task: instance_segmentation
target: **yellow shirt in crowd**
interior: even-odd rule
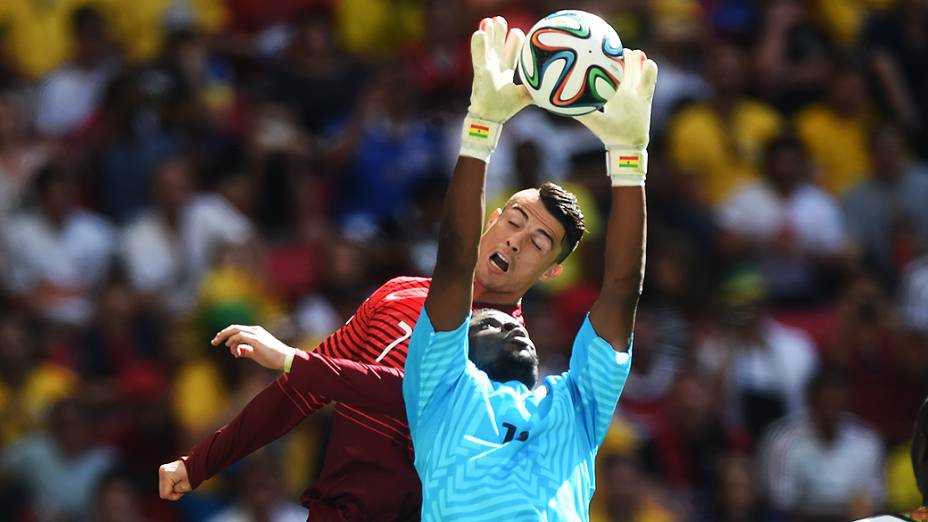
[[[223,0],[187,0],[183,11],[177,8],[174,0],[5,0],[0,2],[0,26],[6,34],[5,43],[18,66],[26,77],[34,79],[41,77],[68,59],[72,49],[72,35],[71,18],[73,11],[79,7],[89,5],[99,8],[106,18],[110,28],[110,36],[118,42],[128,60],[137,61],[152,58],[160,49],[165,33],[165,23],[172,18],[187,20],[200,30],[208,32],[217,31],[223,27],[227,19]]]
[[[684,109],[671,121],[668,133],[669,152],[675,165],[682,173],[699,177],[694,186],[701,188],[705,202],[714,206],[722,202],[742,183],[756,178],[766,144],[780,133],[782,124],[780,116],[768,105],[750,100],[740,100],[736,105],[729,118],[725,120],[708,104],[696,104]]]
[[[798,136],[809,152],[819,171],[819,184],[834,195],[840,196],[865,177],[870,168],[870,159],[868,145],[868,138],[870,131],[869,119],[864,115],[849,117],[843,117],[824,105],[814,105],[800,112],[795,118],[795,126]]]
[[[39,427],[41,419],[47,408],[60,400],[73,395],[78,383],[78,376],[68,368],[52,363],[42,363],[31,371],[20,389],[13,390],[0,381],[0,447],[5,446]]]

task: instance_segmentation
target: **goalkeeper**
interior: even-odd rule
[[[607,169],[612,181],[612,205],[607,228],[604,278],[599,296],[575,338],[568,372],[548,378],[535,390],[534,378],[496,382],[467,359],[471,342],[496,343],[499,352],[536,361],[533,348],[513,319],[496,312],[496,319],[479,318],[471,323],[472,289],[484,208],[483,191],[489,146],[482,146],[480,138],[463,137],[472,147],[465,146],[446,195],[435,270],[426,300],[410,341],[403,382],[403,392],[417,469],[423,486],[423,520],[588,520],[589,503],[594,489],[594,462],[630,369],[633,325],[643,278],[646,220],[644,189],[651,101],[658,67],[640,51],[626,50],[624,80],[603,111],[576,117],[606,144]],[[466,124],[487,127],[491,133],[525,104],[524,91],[491,68],[474,72],[491,76],[497,92],[487,98],[473,94]],[[502,32],[480,30],[473,35],[474,56],[497,45]]]

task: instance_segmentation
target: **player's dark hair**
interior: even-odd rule
[[[565,236],[561,244],[561,251],[556,262],[561,263],[575,250],[585,231],[584,217],[575,195],[556,184],[551,182],[547,182],[538,187],[540,198],[547,211],[559,221],[565,227]]]

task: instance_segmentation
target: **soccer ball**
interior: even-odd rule
[[[623,71],[622,53],[623,47],[616,31],[600,17],[581,10],[562,10],[547,16],[538,22],[531,28],[521,49],[514,80],[525,85],[535,104],[558,115],[569,116],[582,115],[599,109],[611,98],[622,79]]]

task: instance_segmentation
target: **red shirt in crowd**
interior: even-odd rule
[[[401,276],[388,281],[366,300],[349,321],[320,344],[313,353],[344,361],[329,361],[308,353],[295,358],[290,374],[284,374],[260,393],[229,423],[195,446],[184,459],[191,484],[194,488],[226,467],[289,432],[304,418],[332,401],[337,401],[329,441],[320,476],[301,498],[313,521],[396,520],[419,520],[421,504],[421,485],[413,466],[412,445],[406,420],[402,392],[402,371],[407,355],[408,343],[424,303],[431,279]],[[522,321],[520,305],[506,307],[494,306]],[[383,365],[383,370],[359,367],[350,362]],[[374,372],[377,378],[359,378],[365,372]],[[475,309],[488,306],[475,304]]]

